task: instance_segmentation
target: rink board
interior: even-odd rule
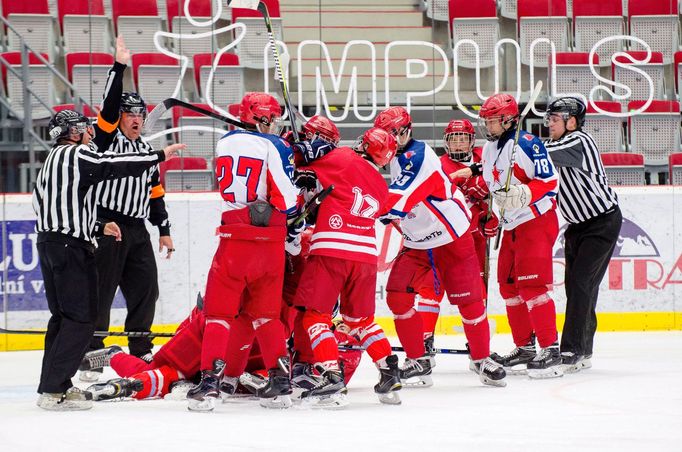
[[[682,329],[682,187],[620,187],[616,189],[619,195],[624,219],[621,235],[607,274],[602,283],[598,307],[599,331],[637,331]],[[214,235],[221,207],[217,193],[170,193],[167,198],[176,253],[170,261],[158,255],[160,294],[155,317],[155,330],[170,331],[188,314],[194,304],[197,292],[203,292],[207,273],[219,239]],[[49,318],[35,246],[34,217],[30,195],[0,195],[0,210],[2,214],[2,259],[0,263],[0,287],[3,297],[0,306],[0,325],[12,329],[44,329]],[[378,321],[390,333],[394,330],[385,299],[385,286],[391,262],[400,248],[400,235],[393,229],[379,226],[377,238],[380,252],[376,298]],[[559,314],[566,308],[563,281],[563,231],[564,223],[554,249],[555,282],[554,296]],[[490,279],[489,313],[500,333],[509,331],[493,270]],[[0,335],[0,350],[32,349],[42,347],[42,336],[16,336]],[[454,307],[443,305],[437,334],[453,334],[461,322]],[[125,316],[124,302],[118,294],[112,313],[112,325],[121,325]],[[157,243],[158,232],[150,226],[153,245]],[[491,269],[496,268],[496,254],[493,250],[491,257]],[[560,328],[563,320],[560,314],[557,321]]]

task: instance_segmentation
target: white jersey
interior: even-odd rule
[[[223,210],[228,211],[241,209],[256,201],[267,201],[275,208],[284,213],[292,213],[295,209],[299,191],[292,182],[294,168],[293,163],[293,154],[290,146],[286,141],[275,135],[240,130],[227,133],[218,141],[216,149],[216,175],[221,195],[224,201]]]
[[[463,234],[470,228],[471,213],[466,205],[466,200],[457,187],[452,185],[448,177],[443,171],[439,158],[427,144],[421,141],[411,140],[402,154],[392,161],[390,165],[392,180],[389,190],[389,199],[386,211],[401,218],[400,225],[406,247],[416,249],[429,249],[448,244]]]
[[[558,182],[558,175],[552,162],[542,142],[534,135],[522,130],[519,135],[510,185],[526,184],[531,189],[531,204],[523,208],[504,211],[503,217],[497,205],[493,203],[494,212],[500,219],[505,230],[512,230],[517,226],[556,208],[556,197]],[[504,133],[499,140],[486,143],[483,148],[482,159],[482,174],[491,193],[504,188],[508,176],[513,146],[514,128]]]

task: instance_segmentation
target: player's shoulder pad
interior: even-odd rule
[[[539,158],[546,158],[547,152],[544,145],[540,139],[536,136],[526,131],[521,130],[519,136],[517,144],[532,161]]]

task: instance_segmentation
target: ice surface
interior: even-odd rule
[[[350,406],[345,411],[325,411],[296,408],[282,411],[264,409],[255,402],[236,402],[219,405],[213,414],[187,412],[186,403],[162,400],[97,402],[92,410],[83,412],[47,412],[36,407],[36,389],[42,352],[0,352],[0,451],[45,451],[202,450],[209,446],[214,450],[305,451],[309,450],[378,451],[586,451],[682,451],[682,332],[646,333],[598,333],[592,369],[558,379],[533,381],[524,376],[509,376],[507,388],[484,387],[468,368],[467,357],[455,355],[439,355],[434,373],[434,388],[401,390],[402,406],[381,405],[371,390],[379,375],[366,355],[349,387]],[[495,335],[492,342],[494,351],[507,352],[512,348],[510,335]],[[463,335],[436,338],[437,347],[463,347]],[[105,373],[105,378],[114,377],[113,373]]]

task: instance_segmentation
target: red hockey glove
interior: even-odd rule
[[[488,188],[482,176],[473,176],[466,180],[462,185],[462,190],[467,198],[471,199],[475,201],[481,200],[485,199],[488,193]]]
[[[492,238],[496,236],[498,232],[499,226],[499,220],[497,216],[493,213],[491,217],[486,221],[484,216],[480,217],[482,218],[481,225],[480,229],[483,235],[487,238]]]

